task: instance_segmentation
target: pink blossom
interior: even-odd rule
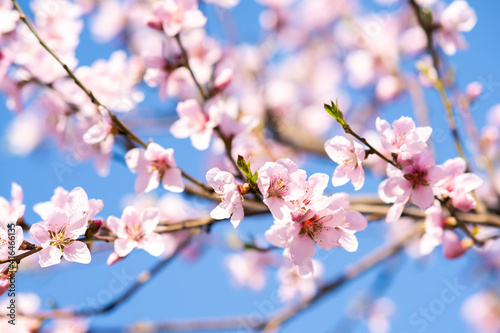
[[[0,219],[0,249],[2,249],[12,251],[12,250],[17,251],[24,241],[24,237],[22,227],[15,224],[15,222],[9,222]],[[0,259],[7,259],[7,251],[0,254]],[[7,263],[5,264],[0,264],[0,271],[4,269],[9,264]],[[11,237],[14,236],[14,239]]]
[[[222,171],[218,168],[211,168],[206,175],[206,179],[209,185],[214,188],[214,189],[221,201],[219,205],[211,211],[210,216],[215,219],[219,220],[231,217],[231,222],[234,228],[238,226],[244,217],[244,212],[242,202],[243,198],[240,192],[239,187],[233,175],[226,171]]]
[[[316,291],[321,280],[324,269],[322,263],[313,259],[312,264],[314,274],[313,276],[305,277],[301,276],[299,269],[292,261],[289,248],[285,248],[283,255],[283,264],[277,272],[277,278],[280,284],[278,291],[278,296],[282,302],[290,301],[295,298],[302,299],[307,299],[315,294]]]
[[[216,91],[221,91],[227,88],[231,82],[233,78],[233,70],[229,68],[226,68],[223,70],[215,77],[214,82],[214,88],[218,90]]]
[[[430,207],[434,200],[433,186],[444,177],[443,167],[435,166],[433,158],[429,151],[425,150],[422,152],[413,156],[411,160],[407,161],[402,170],[400,170],[389,164],[387,166],[387,173],[389,177],[379,185],[379,195],[386,203],[395,203],[390,209],[387,215],[387,222],[390,223],[397,221],[401,215],[407,201],[411,199],[413,203],[424,210]]]
[[[267,253],[254,250],[246,250],[241,253],[228,255],[225,260],[225,264],[229,270],[235,283],[241,286],[247,286],[254,290],[260,290],[264,288],[266,283],[266,270],[269,264],[273,261],[271,256]]]
[[[465,91],[466,95],[470,101],[474,101],[475,100],[482,94],[483,90],[484,89],[482,84],[481,83],[477,81],[470,82],[467,86]]]
[[[428,127],[416,127],[414,121],[409,117],[402,116],[402,117],[392,123],[392,128],[387,121],[377,118],[376,123],[376,128],[382,137],[382,144],[383,148],[392,153],[401,154],[401,158],[405,160],[410,158],[412,154],[416,154],[424,151],[427,147],[426,141],[428,140],[432,132],[432,128]]]
[[[309,209],[316,210],[320,210],[329,205],[330,199],[322,194],[328,185],[329,178],[328,175],[321,173],[315,173],[309,177],[307,181],[301,180],[299,184],[301,188],[299,197],[291,201],[295,205],[295,209],[293,213],[294,219],[298,219],[302,215]],[[302,170],[304,173],[306,172]]]
[[[356,237],[354,236],[355,232],[365,229],[367,225],[367,221],[359,212],[351,211],[347,211],[348,207],[347,194],[336,194],[330,198],[328,206],[318,211],[310,210],[297,218],[290,216],[288,220],[276,222],[265,234],[269,242],[278,247],[289,247],[292,261],[295,265],[299,266],[301,276],[310,276],[313,272],[313,268],[311,260],[315,252],[315,244],[323,249],[328,250],[334,247],[342,247],[348,251],[352,252],[357,250],[358,244]]]
[[[177,109],[180,119],[175,122],[170,129],[170,131],[175,138],[183,138],[190,137],[193,146],[199,150],[206,150],[209,146],[213,130],[220,122],[221,118],[221,114],[216,104],[207,105],[208,113],[205,113],[195,99],[190,99],[178,104]]]
[[[455,259],[460,257],[471,247],[473,243],[467,239],[461,240],[459,239],[458,235],[454,232],[450,230],[445,230],[443,236],[443,252],[445,257],[449,259]]]
[[[162,186],[166,189],[173,192],[182,192],[184,189],[184,184],[182,180],[182,172],[177,166],[174,157],[174,151],[172,148],[166,149],[155,143],[150,143],[146,149],[140,148],[135,148],[127,152],[125,158],[127,165],[132,173],[139,173],[135,183],[135,190],[137,194],[151,191],[157,188],[161,182]]]
[[[30,233],[33,238],[41,244],[42,249],[39,253],[39,263],[41,267],[46,267],[60,263],[61,256],[70,261],[87,264],[91,262],[91,256],[86,244],[75,239],[84,234],[87,227],[87,220],[85,214],[81,214],[76,211],[72,213],[55,207],[47,217],[44,222],[35,223],[30,229]]]
[[[462,315],[471,327],[473,332],[482,333],[496,333],[500,332],[500,297],[495,290],[485,290],[473,295],[466,299],[462,306]]]
[[[0,196],[0,223],[6,223],[4,224],[12,223],[16,223],[19,218],[23,217],[25,210],[25,205],[21,202],[23,202],[23,191],[21,187],[16,183],[12,181],[11,188],[11,198],[12,198],[10,202],[4,198]]]
[[[34,317],[41,305],[41,301],[37,294],[31,293],[16,293],[16,312],[24,314],[21,316],[16,316],[15,325],[13,325],[6,320],[0,321],[0,332],[5,333],[33,333],[40,329],[40,321]],[[0,302],[0,308],[7,308],[10,304],[11,298],[4,297]]]
[[[467,1],[461,0],[456,0],[451,3],[448,6],[441,15],[440,22],[443,28],[449,30],[453,30],[466,32],[471,31],[474,27],[477,21],[477,17],[475,12],[469,5]]]
[[[378,81],[376,87],[376,94],[377,98],[381,101],[389,101],[397,97],[398,95],[404,88],[400,78],[393,75],[383,75]]]
[[[18,12],[13,8],[11,1],[5,0],[0,0],[0,36],[3,34],[8,33],[14,30],[18,21],[20,16]]]
[[[183,29],[190,29],[199,28],[205,25],[206,19],[201,11],[197,7],[197,0],[162,0],[157,2],[153,6],[153,11],[156,17],[157,17],[162,21],[163,29],[168,36],[172,37],[178,34]]]
[[[399,40],[400,47],[403,52],[410,55],[415,55],[420,53],[426,49],[427,43],[427,37],[424,30],[419,26],[416,26],[409,28],[402,33],[401,34]]]
[[[83,138],[84,141],[89,144],[96,144],[104,140],[110,134],[113,127],[112,121],[108,111],[100,105],[99,110],[100,116],[94,125],[90,127],[84,135]]]
[[[91,220],[103,207],[103,203],[101,200],[93,199],[89,200],[85,191],[80,187],[78,187],[69,192],[61,187],[57,187],[54,191],[54,195],[52,196],[51,201],[37,204],[33,208],[36,213],[45,221],[53,211],[57,209],[64,210],[70,215],[84,216],[86,220]]]
[[[444,219],[442,215],[442,210],[441,206],[438,201],[435,201],[433,206],[432,206],[425,211],[426,216],[425,221],[425,233],[422,237],[419,244],[420,254],[426,255],[432,252],[434,248],[442,243],[444,231]]]
[[[352,182],[355,190],[359,190],[364,185],[364,171],[362,165],[365,155],[365,151],[362,145],[357,142],[353,142],[342,136],[335,136],[324,144],[325,150],[329,157],[338,165],[333,174],[332,179],[332,184],[335,186],[340,186],[346,184],[350,179]]]
[[[460,0],[455,0],[442,12],[440,19],[441,27],[437,33],[437,39],[444,52],[449,55],[452,55],[456,53],[457,49],[466,49],[467,44],[461,32],[468,32],[474,27],[477,21],[477,17],[475,11],[470,7],[466,1]]]
[[[258,175],[257,185],[264,198],[264,202],[269,208],[275,219],[281,220],[288,214],[295,210],[295,206],[292,201],[300,197],[302,192],[301,182],[305,182],[306,175],[304,170],[300,170],[292,160],[285,158],[280,159],[276,162],[266,162],[258,171]]]
[[[476,202],[474,197],[469,193],[482,185],[483,181],[480,177],[472,173],[465,173],[466,169],[466,163],[462,158],[459,157],[447,160],[442,166],[446,174],[446,176],[437,183],[434,188],[435,195],[441,195],[444,197],[448,197],[452,198],[452,204],[457,208],[464,211],[470,210],[476,207]]]
[[[149,208],[139,212],[134,206],[127,206],[123,211],[121,219],[113,216],[108,217],[107,226],[112,232],[116,234],[118,238],[114,243],[114,249],[117,254],[122,257],[126,256],[135,248],[143,249],[154,256],[160,256],[164,251],[164,244],[160,234],[154,232],[159,222],[159,216],[160,212],[158,208]]]

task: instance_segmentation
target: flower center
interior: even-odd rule
[[[322,223],[320,222],[322,218],[318,219],[315,215],[314,217],[303,222],[302,223],[302,227],[299,232],[299,236],[306,235],[314,241],[316,241],[317,237],[321,232],[323,228],[324,228]]]
[[[51,239],[49,243],[50,246],[54,246],[56,247],[63,252],[65,247],[67,247],[67,244],[74,240],[72,239],[67,237],[66,232],[66,227],[64,227],[57,232],[50,230],[48,232]]]
[[[428,186],[430,185],[427,179],[427,174],[428,174],[427,170],[422,170],[416,169],[411,173],[405,174],[404,177],[407,180],[411,183],[412,183],[412,188],[414,189],[419,186]]]

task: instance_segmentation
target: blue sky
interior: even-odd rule
[[[92,325],[97,328],[114,327],[142,320],[159,320],[220,317],[245,314],[264,314],[281,306],[271,301],[277,285],[273,271],[268,274],[268,285],[263,291],[256,293],[233,287],[222,262],[227,250],[204,248],[198,261],[194,263],[183,259],[177,259],[127,302],[111,313],[92,318]],[[444,260],[438,248],[433,255],[419,261],[399,256],[385,264],[394,266],[397,275],[384,294],[396,302],[396,312],[393,322],[393,332],[469,332],[459,315],[461,303],[482,286],[484,280],[471,278],[469,270],[475,259],[474,252],[454,261]],[[71,158],[48,144],[28,156],[14,156],[9,153],[4,138],[8,125],[14,117],[2,104],[0,115],[0,190],[0,196],[10,198],[10,185],[13,180],[23,187],[27,207],[25,218],[31,223],[38,222],[38,217],[31,209],[34,204],[49,200],[55,188],[62,185],[67,191],[79,186],[83,187],[91,198],[102,199],[105,205],[99,216],[120,215],[122,196],[133,192],[134,177],[122,163],[112,162],[111,176],[104,178],[97,176],[90,162],[73,163]],[[109,268],[105,263],[107,254],[100,253],[93,256],[91,265],[68,264],[46,269],[18,273],[17,286],[19,292],[36,292],[44,302],[52,300],[62,307],[74,305],[91,304],[94,299],[105,299],[111,290],[123,290],[133,276],[153,265],[158,260],[141,251],[134,251],[130,258]],[[470,49],[450,58],[457,71],[458,86],[462,88],[472,80],[500,82],[500,47],[498,41],[500,3],[495,1],[468,1],[476,11],[479,19],[475,29],[466,35]],[[329,332],[343,318],[346,305],[358,294],[373,283],[381,269],[376,270],[349,284],[299,316],[286,326],[283,332]],[[326,268],[325,281],[334,278],[346,267],[384,242],[384,225],[376,223],[357,235],[361,246],[356,254],[334,249],[323,262]],[[198,163],[206,158],[208,153],[197,153],[187,140],[175,140],[167,135],[155,136],[155,141],[175,149],[177,162],[189,173],[203,180],[206,168]],[[260,7],[252,1],[244,0],[233,12],[238,23],[240,36],[246,41],[256,41],[255,28]],[[85,31],[77,55],[81,64],[89,64],[98,57],[107,57],[113,48],[108,45],[92,48],[93,43]],[[453,301],[446,303],[438,315],[425,320],[427,326],[423,329],[421,309],[438,304],[444,289],[449,288],[449,283],[463,285]],[[500,92],[497,85],[491,85],[475,111],[478,125],[485,124],[484,115],[490,107],[500,102]],[[435,128],[446,128],[443,115],[444,111],[436,93],[428,90],[425,94],[431,109],[431,122]],[[269,218],[247,218],[241,227],[241,234],[252,233],[261,235],[273,221]],[[404,100],[383,111],[389,117],[408,112],[409,102]],[[451,140],[447,140],[437,151],[440,162],[455,155]],[[309,165],[312,171],[323,171],[330,174],[333,168],[314,160]],[[213,233],[222,234],[233,229],[227,221],[213,227]],[[356,332],[367,332],[365,325],[360,323]],[[138,131],[139,135],[147,140],[149,134]],[[209,22],[209,28],[216,32],[218,28]],[[59,175],[56,170],[62,166],[65,172]],[[375,188],[376,180],[370,180],[371,188]],[[110,288],[117,281],[122,287]],[[215,15],[212,10],[208,20],[213,20]],[[160,189],[157,194],[162,195],[165,191]],[[115,297],[120,291],[110,293]]]

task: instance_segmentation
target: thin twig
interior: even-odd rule
[[[37,39],[42,46],[64,69],[81,90],[90,98],[91,102],[97,106],[105,109],[108,113],[113,123],[123,135],[128,137],[142,147],[146,149],[148,144],[141,139],[115,116],[117,115],[112,112],[95,97],[91,90],[88,89],[76,76],[73,72],[52,50],[43,40],[36,31],[33,25],[28,20],[22,9],[16,0],[11,0],[15,8],[19,12],[21,21],[24,22]],[[188,174],[181,170],[184,177],[206,191],[213,191],[211,188],[190,176]],[[186,65],[192,74],[192,72],[188,64],[187,65]],[[203,91],[201,89],[200,91],[204,97]]]

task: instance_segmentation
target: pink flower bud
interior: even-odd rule
[[[147,26],[153,29],[160,31],[164,30],[163,29],[162,23],[160,19],[154,16],[149,16],[146,22]]]
[[[233,77],[233,73],[232,69],[228,68],[226,68],[215,78],[214,83],[214,88],[220,91],[224,90],[231,82]]]
[[[444,256],[449,259],[455,259],[461,257],[466,251],[469,247],[464,247],[457,234],[450,230],[446,230],[443,235],[443,244]]]
[[[124,259],[124,257],[120,257],[116,252],[112,252],[109,256],[107,260],[107,265],[110,266]]]
[[[472,82],[466,87],[466,94],[470,101],[471,100],[472,101],[479,97],[482,93],[483,92],[483,88],[482,84],[476,81]]]

